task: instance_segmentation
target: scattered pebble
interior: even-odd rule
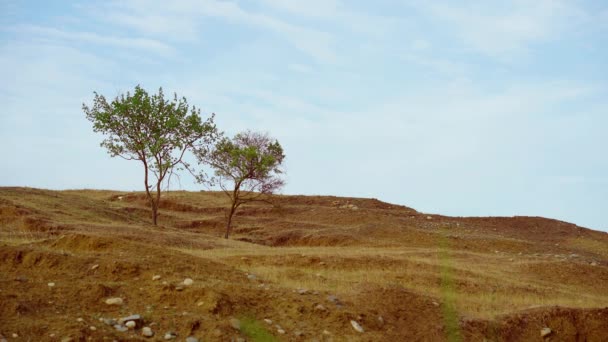
[[[595,262],[591,262],[590,265],[593,266],[597,266],[598,264],[598,263],[594,261]]]
[[[127,316],[119,319],[119,323],[123,324],[126,322],[127,322],[131,321],[135,323],[143,321],[141,315],[137,314],[135,314],[133,315]]]
[[[84,320],[84,319],[80,317],[75,320],[78,322],[83,322]]]
[[[48,285],[48,287],[54,287],[55,285],[55,283],[54,282],[50,282],[46,285]]]
[[[119,324],[115,324],[114,327],[117,331],[122,332],[127,332],[128,330],[128,328],[124,326]]]
[[[301,295],[307,294],[308,292],[308,290],[306,289],[298,289],[298,291],[297,292]]]
[[[255,274],[248,274],[247,277],[249,280],[255,280],[257,278]]]
[[[190,286],[192,285],[194,281],[190,278],[186,278],[183,282],[184,285],[186,286]]]
[[[101,319],[104,324],[108,325],[113,326],[117,324],[117,321],[114,319],[103,318]]]
[[[96,269],[100,267],[98,266],[100,265],[96,264],[92,266],[91,269],[92,270],[96,270]]]
[[[197,306],[201,306],[205,304],[203,303],[205,302],[201,301],[197,303]]]
[[[319,304],[315,306],[314,310],[316,311],[323,312],[327,310],[322,304]]]
[[[161,278],[161,276],[159,275],[154,275],[152,278],[153,281],[160,280]]]
[[[350,321],[350,322],[352,326],[357,332],[362,333],[364,332],[364,330],[359,323],[353,320]]]
[[[123,299],[119,297],[115,297],[117,298],[110,298],[106,299],[105,303],[108,305],[122,305],[123,303]]]
[[[134,321],[127,321],[125,324],[126,327],[129,328],[135,328],[136,326],[136,322]]]
[[[280,334],[285,334],[286,333],[285,330],[281,329],[277,329],[277,332]]]
[[[96,331],[98,329],[94,326],[90,326],[90,330],[92,331]]]
[[[177,334],[174,332],[168,332],[164,335],[164,339],[167,340],[171,340],[177,338]]]
[[[196,337],[190,336],[186,338],[185,342],[199,342],[199,341]]]
[[[154,335],[154,333],[150,327],[143,327],[141,332],[142,336],[147,337],[153,337]]]
[[[272,320],[268,319],[264,319],[264,323],[265,321],[267,324],[271,324],[274,322]]]
[[[550,328],[546,327],[542,329],[541,328],[540,334],[541,338],[542,336],[543,338],[552,334],[552,330]]]
[[[61,339],[61,342],[72,342],[75,340],[71,337],[65,337]]]
[[[232,327],[237,330],[240,330],[240,322],[239,320],[235,318],[231,318],[229,322]]]
[[[325,335],[331,335],[331,334],[328,330],[324,330],[322,333]]]

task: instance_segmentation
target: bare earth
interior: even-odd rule
[[[166,332],[175,332],[177,342],[192,336],[205,341],[608,341],[608,234],[567,223],[538,217],[488,218],[462,218],[423,214],[410,208],[367,199],[308,196],[276,196],[274,207],[267,204],[249,205],[237,213],[233,238],[222,239],[226,201],[223,194],[211,192],[165,192],[158,227],[151,226],[144,194],[112,191],[53,191],[25,188],[0,188],[0,340],[19,341],[95,341],[164,340]],[[136,327],[123,333],[107,322],[136,313],[143,317]],[[123,305],[107,305],[105,300],[117,297],[123,299]],[[142,337],[142,326],[151,327],[154,337]],[[364,332],[356,331],[350,321],[358,322]],[[547,336],[541,337],[542,328],[551,329]],[[194,281],[190,286],[182,283],[187,277]]]

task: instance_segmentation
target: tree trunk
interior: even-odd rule
[[[228,240],[229,236],[231,229],[231,224],[232,218],[236,209],[236,207],[234,203],[231,206],[231,207],[227,220],[226,230],[224,238]]]

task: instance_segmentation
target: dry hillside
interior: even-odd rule
[[[416,210],[371,199],[306,196],[275,196],[274,205],[260,204],[247,206],[237,213],[234,234],[229,241],[221,238],[226,200],[220,192],[168,192],[163,197],[158,227],[151,226],[144,194],[112,191],[53,191],[25,188],[0,188],[0,341],[99,341],[160,340],[246,341],[608,341],[608,235],[567,223],[538,217],[488,218],[464,218],[422,214]],[[136,314],[132,329],[119,319]],[[107,299],[122,298],[122,305],[108,305]],[[155,336],[144,337],[148,327]]]

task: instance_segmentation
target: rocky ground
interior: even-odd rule
[[[608,341],[608,235],[563,222],[535,217],[495,218],[459,218],[420,213],[412,209],[371,199],[293,196],[273,197],[274,206],[263,203],[245,207],[237,216],[232,240],[221,239],[225,200],[218,192],[172,192],[165,195],[158,227],[150,226],[144,195],[111,191],[52,191],[24,188],[0,188],[0,341],[294,341]]]

